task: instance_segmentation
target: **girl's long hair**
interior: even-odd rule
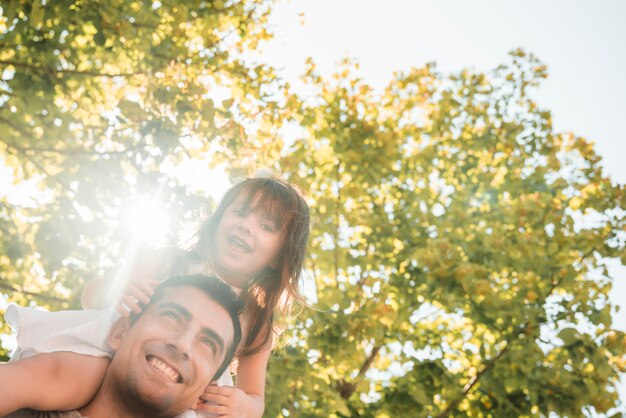
[[[215,257],[214,238],[219,224],[226,209],[238,198],[242,198],[244,207],[263,211],[264,215],[272,219],[282,235],[282,243],[275,269],[268,266],[258,275],[252,279],[243,291],[244,301],[244,314],[249,325],[246,331],[244,348],[238,354],[244,356],[256,353],[267,347],[271,340],[275,313],[286,314],[293,300],[304,302],[299,292],[300,279],[303,268],[306,247],[309,235],[310,215],[308,206],[301,192],[295,187],[281,180],[270,178],[251,178],[235,185],[225,194],[214,213],[199,229],[197,242],[192,251],[195,256],[215,267]]]

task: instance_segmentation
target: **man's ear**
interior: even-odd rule
[[[109,334],[107,342],[110,347],[115,351],[119,350],[120,345],[131,325],[130,323],[130,319],[126,317],[121,317],[114,323]]]

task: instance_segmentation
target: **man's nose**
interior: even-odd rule
[[[169,348],[176,352],[183,360],[188,360],[191,358],[193,341],[193,336],[191,332],[183,331],[172,337],[167,344]]]

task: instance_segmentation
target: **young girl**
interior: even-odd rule
[[[309,230],[309,209],[301,194],[292,186],[282,181],[268,178],[254,178],[235,185],[226,193],[214,214],[199,228],[197,244],[189,251],[165,249],[141,258],[129,274],[131,280],[120,303],[135,311],[141,311],[141,304],[148,301],[154,287],[159,281],[177,274],[214,273],[235,289],[239,289],[244,300],[242,319],[243,339],[237,351],[238,364],[236,386],[209,385],[197,406],[198,410],[229,417],[261,417],[264,409],[264,392],[266,368],[273,341],[273,321],[275,313],[284,313],[290,301],[299,298],[298,287]],[[97,390],[106,370],[110,353],[103,340],[114,318],[110,309],[93,310],[93,322],[68,325],[65,318],[56,330],[42,332],[34,328],[31,336],[29,328],[41,327],[39,315],[53,315],[58,313],[38,313],[14,306],[7,310],[6,319],[21,331],[18,335],[19,355],[25,359],[0,366],[0,416],[21,408],[41,410],[63,410],[74,409],[87,403]],[[100,308],[107,305],[108,283],[102,279],[89,282],[81,297],[85,308]],[[217,383],[229,380],[231,375],[227,372]],[[117,307],[119,311],[128,314],[128,310]],[[43,325],[49,328],[53,319]]]

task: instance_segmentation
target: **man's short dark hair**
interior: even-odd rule
[[[239,319],[239,315],[243,306],[242,302],[229,285],[220,279],[213,275],[186,275],[169,278],[163,281],[154,289],[154,293],[149,303],[143,306],[142,313],[148,307],[162,297],[167,289],[188,286],[194,287],[203,291],[209,298],[217,303],[227,311],[232,321],[234,330],[234,336],[232,344],[227,351],[224,360],[214,376],[214,379],[220,377],[233,359],[236,349],[242,337],[241,327]],[[130,318],[132,325],[141,315],[141,313],[137,314],[131,311]]]

